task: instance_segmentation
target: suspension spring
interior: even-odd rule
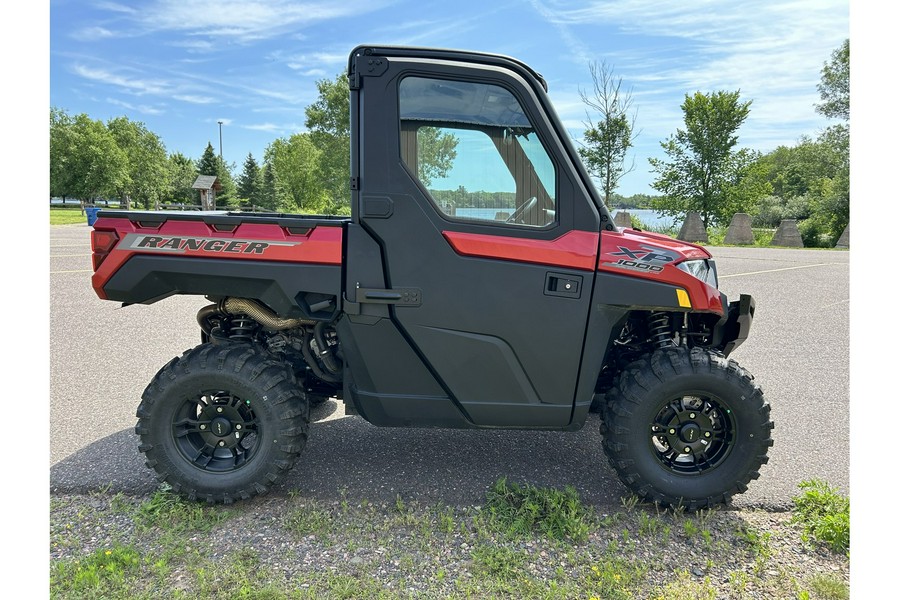
[[[654,312],[649,315],[648,320],[649,337],[651,341],[656,348],[662,348],[674,345],[669,323],[669,314],[660,312]]]
[[[253,334],[256,328],[257,324],[252,318],[245,314],[239,314],[232,317],[229,332],[229,338],[236,341],[249,342],[253,341]]]

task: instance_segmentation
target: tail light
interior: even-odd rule
[[[95,273],[119,240],[119,237],[115,231],[97,230],[92,230],[91,239],[93,268]]]

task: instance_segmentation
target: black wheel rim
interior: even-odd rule
[[[733,414],[726,404],[718,397],[700,394],[676,397],[663,405],[657,413],[650,428],[649,444],[657,460],[666,468],[675,473],[686,475],[699,475],[719,466],[726,460],[732,449],[735,438],[735,423]]]
[[[186,399],[173,416],[172,432],[176,447],[188,463],[200,469],[211,472],[228,472],[242,468],[255,457],[261,430],[250,404],[250,400],[245,400],[227,391],[203,391],[196,396]]]

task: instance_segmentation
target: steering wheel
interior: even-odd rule
[[[534,208],[537,203],[537,196],[533,196],[520,206],[506,219],[506,223],[519,223],[524,224],[523,216]]]

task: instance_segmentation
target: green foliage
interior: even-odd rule
[[[52,597],[88,597],[103,598],[126,597],[130,588],[128,584],[131,579],[139,574],[141,557],[137,550],[130,546],[120,546],[116,545],[109,548],[100,548],[85,558],[57,563],[51,568],[50,579],[50,587],[53,592]]]
[[[166,531],[178,533],[188,531],[207,531],[215,525],[229,518],[232,514],[227,510],[214,506],[207,506],[185,500],[178,496],[166,491],[157,491],[146,501],[139,506],[135,515],[135,523],[139,530],[148,530],[152,528],[158,528]]]
[[[325,212],[333,215],[340,207],[349,206],[350,198],[350,134],[349,82],[345,72],[330,80],[317,81],[318,99],[306,108],[306,126],[309,131],[309,138],[315,147],[320,151],[318,179],[316,186],[324,195]]]
[[[262,205],[263,183],[261,168],[250,152],[245,160],[243,170],[237,181],[237,191],[242,204],[253,205]]]
[[[626,561],[614,555],[604,558],[596,564],[591,566],[586,578],[586,586],[590,599],[615,600],[629,600],[635,597],[634,592],[646,576],[648,566]]]
[[[198,175],[194,161],[180,153],[176,153],[168,156],[168,171],[171,181],[170,192],[166,200],[171,203],[186,204],[199,204],[199,192],[192,187]]]
[[[197,173],[200,175],[212,175],[217,177],[218,181],[222,188],[216,195],[216,207],[219,208],[225,206],[237,206],[238,201],[237,190],[228,165],[215,152],[211,143],[209,142],[203,154],[196,164]]]
[[[475,567],[475,572],[480,575],[498,579],[502,581],[509,581],[520,577],[527,557],[526,555],[506,547],[487,544],[476,547],[472,552],[472,557]]]
[[[833,51],[830,61],[826,62],[821,72],[821,80],[817,87],[821,97],[822,103],[816,106],[817,112],[829,118],[838,118],[849,121],[850,99],[850,56],[849,39],[846,39],[839,48]]]
[[[654,208],[663,213],[683,219],[689,211],[698,211],[705,226],[727,221],[736,204],[748,204],[753,198],[749,190],[741,188],[740,195],[736,191],[741,179],[751,167],[757,155],[747,150],[735,152],[734,148],[738,141],[737,131],[749,115],[751,101],[741,102],[739,92],[719,91],[708,95],[697,91],[693,96],[687,95],[681,107],[684,114],[685,129],[680,129],[661,145],[669,160],[650,158],[650,164],[657,177],[651,186],[664,196],[654,203]]]
[[[87,204],[98,198],[114,197],[116,192],[129,183],[128,157],[106,125],[100,121],[91,119],[84,113],[73,118],[63,110],[53,108],[50,112],[50,195],[77,198]]]
[[[173,182],[170,176],[168,159],[165,147],[157,135],[149,131],[143,123],[131,121],[126,117],[119,117],[109,121],[106,127],[124,154],[125,162],[124,167],[125,173],[118,183],[115,195],[124,200],[126,208],[130,208],[130,201],[134,200],[142,204],[145,209],[158,206],[160,202],[172,192]]]
[[[598,63],[592,62],[589,66],[593,84],[592,95],[580,90],[581,99],[587,105],[587,120],[585,124],[584,141],[579,153],[589,173],[599,180],[602,194],[607,207],[611,207],[612,196],[622,176],[633,170],[634,165],[626,166],[625,160],[628,151],[633,145],[635,115],[629,115],[632,103],[631,91],[622,91],[622,79],[614,77],[612,68],[604,62]],[[596,113],[596,123],[591,116],[591,112]]]
[[[810,579],[809,585],[811,589],[815,594],[812,598],[824,600],[849,600],[850,596],[849,588],[844,581],[832,575],[813,575]],[[807,598],[811,597],[807,594]]]
[[[488,490],[485,511],[489,526],[513,536],[527,536],[536,532],[554,539],[570,539],[576,542],[584,541],[590,529],[590,513],[582,503],[576,490],[569,486],[562,490],[535,487],[528,484],[523,485],[507,482],[506,478],[501,478]]]
[[[850,536],[850,500],[823,481],[815,480],[802,481],[799,486],[803,493],[793,498],[795,509],[793,520],[803,526],[807,534],[826,545],[834,552],[849,552]]]
[[[279,211],[318,214],[329,213],[334,206],[330,199],[327,180],[323,180],[322,175],[328,169],[323,163],[323,154],[314,141],[311,133],[302,133],[275,140],[266,150],[265,160],[267,167],[274,176],[274,186],[275,206]]]

